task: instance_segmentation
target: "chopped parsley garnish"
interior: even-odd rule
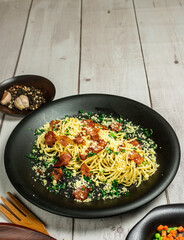
[[[97,154],[98,153],[88,153],[88,157],[91,157]]]
[[[36,157],[33,153],[29,153],[31,154],[25,156],[28,158],[33,159],[37,159],[37,155]]]
[[[76,157],[77,162],[79,162],[80,159],[78,155]]]
[[[148,128],[144,129],[145,134],[149,137],[150,136],[153,134],[153,130],[151,129],[146,129]]]
[[[34,135],[40,135],[44,132],[46,131],[43,129],[36,129],[34,133]]]
[[[116,141],[117,137],[118,136],[114,136],[116,135],[112,132],[110,132],[109,137],[113,137]]]
[[[55,157],[53,160],[54,165],[57,161],[57,159]]]
[[[66,130],[66,135],[72,135],[69,133],[69,129]]]
[[[106,151],[110,154],[114,153],[113,152],[110,148],[106,148]]]
[[[119,184],[117,180],[113,180],[112,182],[112,186],[115,187],[117,187]]]
[[[49,166],[50,162],[44,162],[44,166],[47,168]]]
[[[128,138],[127,135],[124,135],[124,138],[127,139]]]
[[[70,169],[65,168],[64,167],[63,172],[67,177],[67,178],[72,177],[72,171],[68,170]]]

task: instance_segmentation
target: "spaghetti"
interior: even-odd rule
[[[33,168],[43,180],[45,171],[51,166],[52,172],[50,171],[52,178],[51,180],[54,186],[58,186],[61,181],[62,183],[63,170],[70,172],[72,176],[77,179],[73,181],[73,185],[70,181],[70,187],[74,189],[73,195],[79,200],[85,200],[93,189],[89,186],[91,182],[96,189],[100,186],[102,190],[98,195],[107,198],[119,197],[121,193],[127,193],[127,188],[135,184],[138,187],[144,181],[148,180],[156,171],[158,167],[156,160],[155,143],[149,137],[153,130],[146,130],[132,124],[133,123],[122,119],[122,117],[116,118],[109,116],[94,114],[93,116],[88,114],[83,114],[79,117],[65,117],[65,119],[58,119],[46,124],[36,132],[38,135],[32,155],[36,154],[36,158],[40,160]],[[47,163],[47,167],[41,165],[41,163]]]

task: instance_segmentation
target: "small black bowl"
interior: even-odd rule
[[[16,76],[8,79],[0,83],[0,100],[2,99],[4,91],[9,89],[12,86],[17,85],[21,85],[29,87],[34,87],[34,88],[42,90],[44,98],[45,98],[46,102],[46,103],[50,102],[54,99],[55,93],[56,92],[55,87],[51,81],[41,76],[35,75],[19,75],[21,76]],[[19,110],[9,109],[7,106],[3,105],[0,104],[0,111],[6,114],[16,116],[26,115],[32,112],[32,110]]]
[[[167,204],[169,205],[164,205],[157,207],[152,210],[140,221],[135,225],[129,233],[126,239],[127,240],[151,240],[154,238],[154,234],[155,234],[159,225],[166,225],[169,227],[175,227],[184,226],[184,204]]]

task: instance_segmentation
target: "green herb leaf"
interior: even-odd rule
[[[106,148],[106,151],[110,154],[114,153],[113,152],[110,148]]]
[[[40,135],[44,132],[46,131],[43,129],[37,129],[36,131],[35,129],[34,135]]]
[[[63,172],[67,177],[67,178],[72,177],[72,171],[68,170],[70,169],[65,168],[64,167]]]
[[[98,153],[88,153],[88,157],[91,157],[97,154]]]
[[[116,141],[117,137],[118,136],[114,136],[116,135],[112,132],[110,132],[109,137],[113,137]]]
[[[37,155],[36,157],[33,153],[29,153],[31,154],[25,156],[28,158],[33,159],[37,159]]]

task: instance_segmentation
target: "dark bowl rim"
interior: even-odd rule
[[[24,75],[19,75],[13,76],[4,80],[1,82],[0,83],[0,90],[4,91],[3,92],[8,88],[14,85],[16,85],[16,78],[18,78],[18,82],[17,85],[20,84],[19,81],[22,81],[23,78],[39,78],[50,86],[50,91],[48,92],[52,92],[51,96],[49,100],[50,101],[46,101],[46,104],[53,100],[55,96],[56,92],[56,88],[52,81],[45,77],[40,75],[30,74],[22,74]],[[7,107],[1,104],[0,105],[0,113],[1,111],[4,115],[5,114],[16,117],[23,117],[30,114],[31,113],[35,111],[29,110],[22,110],[24,111],[16,110],[18,111],[9,109]],[[29,84],[24,82],[23,85],[27,86],[31,86],[35,84]]]

